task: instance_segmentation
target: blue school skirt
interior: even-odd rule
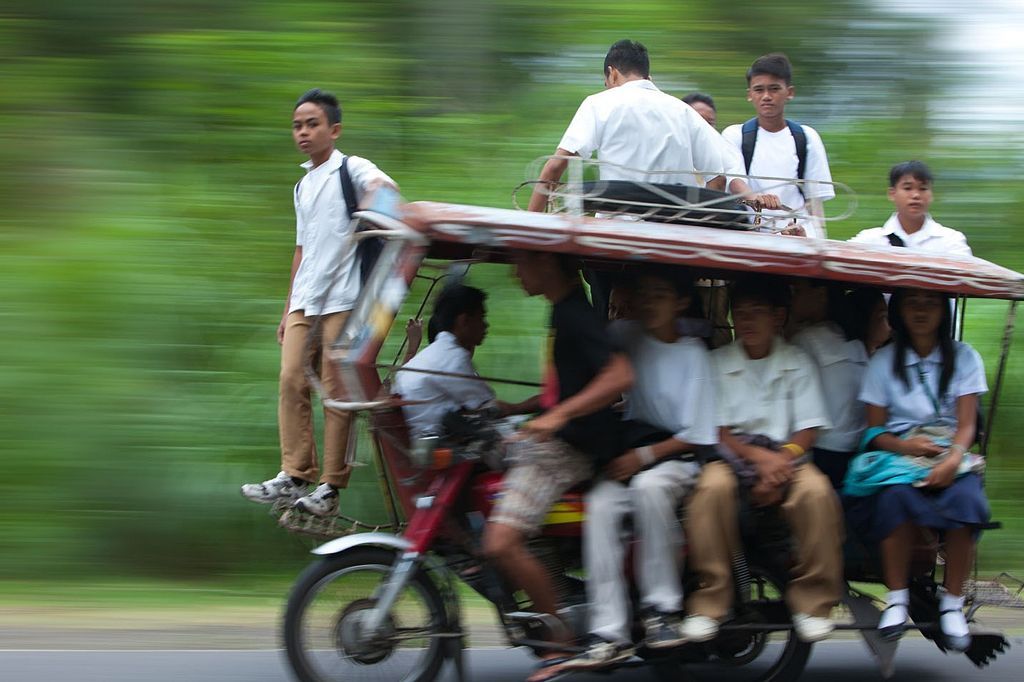
[[[972,473],[957,478],[950,487],[939,490],[918,488],[906,484],[887,486],[877,493],[866,497],[842,497],[848,528],[864,540],[871,542],[880,542],[903,524],[909,522],[915,525],[941,531],[964,527],[976,527],[990,520],[990,508],[982,486],[981,476]]]

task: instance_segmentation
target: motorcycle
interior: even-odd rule
[[[587,604],[581,557],[582,523],[585,512],[582,490],[569,491],[549,512],[539,536],[527,546],[546,568],[560,600],[559,619],[535,611],[481,554],[483,528],[501,489],[501,473],[492,469],[498,435],[486,427],[486,417],[460,415],[461,435],[415,443],[406,450],[396,446],[382,448],[385,466],[399,483],[399,495],[420,487],[412,502],[415,509],[401,535],[367,533],[338,538],[314,550],[322,558],[301,574],[289,598],[284,627],[288,659],[300,680],[359,679],[371,676],[405,682],[428,682],[436,678],[445,660],[452,660],[463,675],[462,653],[468,629],[461,615],[460,597],[468,592],[493,607],[508,647],[529,647],[538,653],[551,649],[554,632],[565,624],[576,639],[586,636]],[[708,643],[684,645],[668,653],[640,648],[638,659],[624,665],[650,665],[664,679],[679,679],[681,665],[692,667],[719,665],[739,667],[758,660],[754,678],[763,681],[795,679],[806,663],[812,647],[795,637],[783,596],[789,559],[788,539],[775,518],[751,519],[758,528],[749,534],[755,544],[734,561],[736,593],[734,617],[722,627],[720,636]],[[392,435],[401,429],[400,412],[381,415]],[[639,619],[634,628],[643,633]]]

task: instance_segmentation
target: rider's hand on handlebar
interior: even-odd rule
[[[912,457],[934,457],[944,452],[945,448],[935,443],[929,438],[925,436],[918,436],[901,441],[899,448],[900,454]]]
[[[643,464],[641,459],[635,449],[631,449],[612,460],[606,467],[606,474],[609,479],[620,481],[626,481],[638,472],[642,468]]]
[[[526,435],[534,438],[538,440],[547,440],[564,426],[567,420],[558,413],[557,410],[550,410],[521,425],[521,430]]]

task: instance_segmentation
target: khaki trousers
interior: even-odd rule
[[[839,502],[827,478],[814,465],[806,464],[797,468],[786,499],[780,504],[780,509],[793,534],[796,546],[796,560],[785,595],[791,611],[826,618],[842,595],[843,585],[842,543],[844,536]],[[688,597],[688,613],[723,619],[731,608],[734,595],[731,558],[742,550],[738,531],[737,480],[730,466],[723,462],[714,462],[705,466],[688,506],[686,528],[691,566],[699,578],[700,588]]]
[[[347,311],[323,316],[312,343],[307,343],[317,318],[305,316],[304,311],[296,311],[287,315],[282,348],[278,411],[282,469],[287,475],[308,481],[326,483],[336,487],[346,488],[352,469],[345,462],[352,414],[325,410],[323,473],[319,473],[311,407],[311,391],[304,370],[307,358],[317,370],[328,396],[338,396],[336,374],[331,370],[327,356],[330,344],[339,334],[349,314]]]

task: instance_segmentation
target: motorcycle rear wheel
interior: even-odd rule
[[[806,666],[813,645],[800,640],[792,629],[747,635],[736,633],[723,633],[714,641],[702,646],[706,657],[703,661],[694,661],[691,653],[683,652],[678,656],[654,661],[652,666],[657,679],[666,681],[691,680],[699,682],[723,679],[735,680],[739,682],[791,682],[798,679]],[[742,611],[747,621],[753,623],[760,621],[766,623],[789,622],[790,614],[783,597],[787,579],[783,571],[751,563],[749,568],[751,577],[751,594]]]
[[[297,678],[303,682],[360,682],[374,680],[393,682],[433,682],[444,661],[443,639],[437,636],[444,631],[445,606],[438,588],[424,570],[417,571],[399,597],[384,623],[384,634],[376,638],[365,637],[360,630],[361,620],[374,604],[374,592],[388,575],[395,557],[395,551],[376,547],[358,547],[338,555],[327,557],[309,566],[299,577],[289,597],[284,622],[284,639],[288,660]]]

